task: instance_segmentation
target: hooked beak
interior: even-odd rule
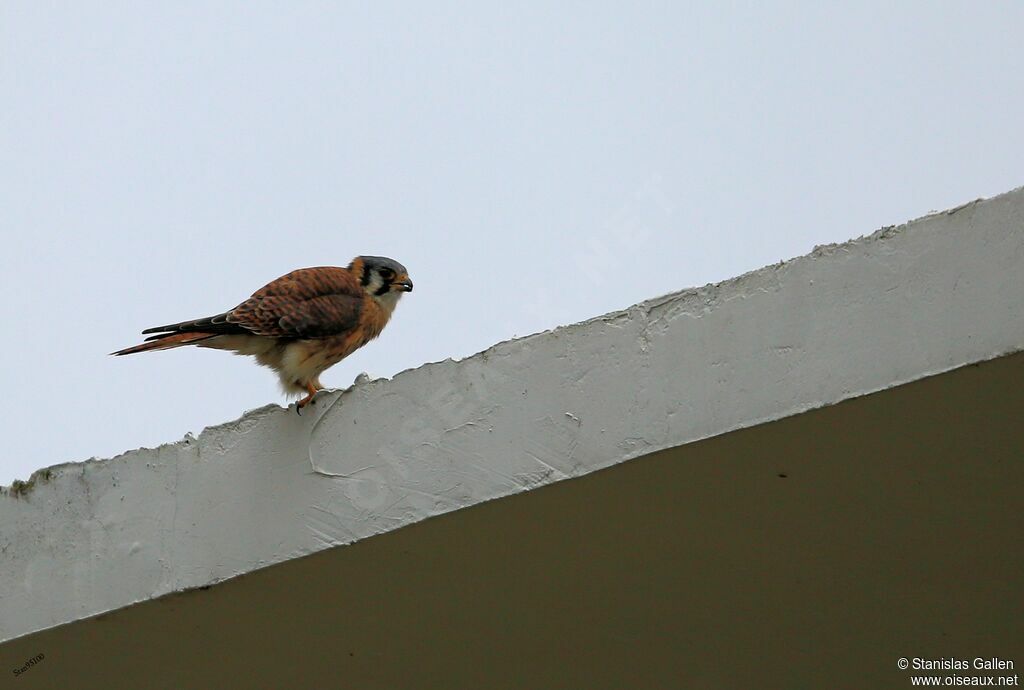
[[[413,289],[413,284],[411,280],[406,276],[398,280],[392,284],[392,288],[399,290],[403,292],[411,292]]]

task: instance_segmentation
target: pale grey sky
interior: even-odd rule
[[[272,373],[227,353],[186,349],[114,359],[105,353],[138,342],[141,328],[224,311],[276,276],[305,265],[345,265],[356,254],[390,255],[408,266],[416,285],[381,338],[326,373],[324,384],[343,388],[362,370],[385,377],[426,362],[472,354],[495,342],[603,313],[655,295],[718,280],[888,225],[1024,184],[1024,4],[1012,2],[690,3],[500,3],[8,2],[0,3],[0,232],[2,236],[4,439],[0,484],[27,477],[35,468],[169,442],[270,402],[284,402]]]

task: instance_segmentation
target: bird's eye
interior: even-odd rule
[[[380,269],[379,274],[383,280],[388,280],[394,278],[394,273],[391,269],[383,268],[385,269]]]

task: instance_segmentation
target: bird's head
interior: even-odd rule
[[[412,291],[413,284],[408,275],[407,269],[400,263],[387,257],[369,256],[360,256],[353,260],[349,267],[356,275],[365,291],[384,306],[392,310],[403,293]]]

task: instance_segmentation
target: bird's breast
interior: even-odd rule
[[[298,340],[289,345],[283,362],[285,371],[298,380],[314,379],[326,369],[342,360],[378,336],[386,325],[391,314],[378,306],[374,300],[368,298],[363,305],[357,325],[348,331],[334,335],[318,338]]]

